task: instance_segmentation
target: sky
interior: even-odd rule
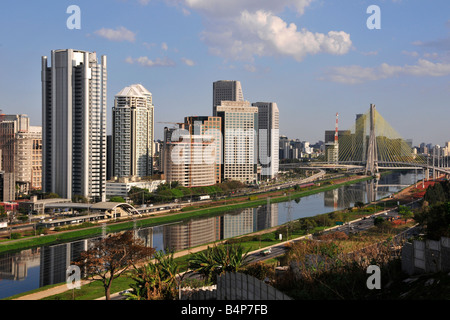
[[[182,122],[185,116],[212,115],[212,83],[218,80],[240,80],[245,100],[252,102],[276,102],[280,111],[280,134],[313,143],[324,139],[324,130],[334,130],[336,113],[339,113],[339,130],[350,129],[354,123],[356,114],[368,112],[370,104],[375,104],[378,111],[400,136],[418,145],[422,142],[443,145],[450,137],[450,0],[339,0],[97,0],[93,1],[79,0],[1,0],[0,7],[0,108],[7,114],[28,114],[32,125],[41,125],[42,104],[41,89],[41,56],[51,56],[51,50],[69,48],[94,52],[108,57],[108,91],[107,132],[111,133],[111,120],[114,97],[123,87],[139,83],[152,93],[155,110],[155,138],[162,139],[164,126],[173,126],[165,122]],[[78,6],[79,12],[68,10],[71,6]]]

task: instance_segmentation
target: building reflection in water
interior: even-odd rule
[[[53,284],[66,282],[66,271],[73,261],[77,260],[82,252],[87,250],[89,243],[93,240],[87,239],[69,243],[51,246],[41,248],[40,261],[40,287]]]
[[[246,234],[270,228],[278,224],[278,204],[270,204],[269,206],[265,205],[257,208],[250,208],[238,210],[235,212],[216,217],[192,220],[184,223],[164,226],[164,230],[163,234],[164,240],[164,250],[177,251],[186,249],[200,245]]]
[[[0,280],[14,280],[19,281],[24,279],[27,277],[29,268],[35,267],[40,265],[40,248],[35,248],[31,249],[25,250],[19,253],[8,253],[0,257]]]

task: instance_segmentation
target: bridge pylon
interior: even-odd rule
[[[367,157],[365,173],[367,176],[370,172],[370,175],[375,175],[379,173],[378,164],[377,143],[376,139],[375,126],[375,105],[371,103],[370,108],[370,126],[369,139],[367,153]]]

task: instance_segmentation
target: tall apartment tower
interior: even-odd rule
[[[180,185],[187,187],[213,186],[216,182],[214,154],[209,152],[215,150],[213,135],[197,134],[192,134],[189,129],[186,129],[184,124],[180,124],[180,128],[164,128],[163,164],[162,168],[164,173],[164,179],[168,182],[173,182],[177,181]]]
[[[256,102],[251,105],[258,108],[258,162],[261,167],[261,178],[266,179],[273,179],[277,175],[279,168],[279,110],[277,104],[273,102]]]
[[[135,176],[140,177],[151,176],[153,173],[153,150],[154,128],[154,107],[152,103],[152,94],[140,84],[135,84],[122,89],[115,97],[115,103],[113,109],[113,117],[112,121],[113,129],[112,137],[113,141],[113,171],[112,173],[114,177],[122,177]]]
[[[221,104],[221,101],[244,101],[243,93],[240,81],[228,80],[221,80],[213,83],[213,116],[217,116],[216,111],[216,107]]]
[[[215,167],[215,171],[216,183],[221,183],[222,161],[222,132],[221,128],[222,122],[220,117],[202,116],[190,116],[185,118],[185,128],[188,130],[190,134],[198,136],[199,135],[207,135],[212,137],[212,143],[209,149],[204,150],[204,154],[208,156],[214,157]]]
[[[42,57],[42,99],[43,153],[43,192],[55,192],[62,198],[71,198],[75,195],[81,195],[92,201],[106,201],[106,123],[107,89],[107,60],[105,55],[98,59],[97,53],[70,49],[52,50],[50,67],[47,56]]]
[[[41,189],[42,167],[42,128],[38,126],[31,126],[30,121],[28,116],[23,114],[15,115],[2,115],[0,117],[0,139],[1,159],[2,167],[5,172],[13,174],[12,183],[17,185],[17,192],[26,194],[32,189]]]
[[[258,119],[258,108],[251,106],[250,102],[246,101],[223,101],[217,107],[217,116],[222,118],[223,151],[222,152],[222,180],[235,180],[250,184],[257,182],[257,157],[258,149],[257,145]]]

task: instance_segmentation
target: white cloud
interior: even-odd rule
[[[246,10],[254,12],[258,10],[263,10],[277,13],[282,11],[287,7],[295,9],[299,14],[303,14],[305,10],[314,0],[225,0],[178,0],[178,2],[183,4],[191,9],[199,11],[211,17],[219,18],[228,17],[234,17]]]
[[[194,66],[195,64],[196,63],[192,60],[185,58],[181,58],[181,59],[185,65],[190,66]]]
[[[377,67],[373,68],[369,67],[365,68],[357,65],[332,68],[322,80],[328,80],[341,83],[350,84],[355,84],[401,76],[409,76],[422,77],[426,76],[435,77],[447,76],[450,75],[450,63],[434,63],[424,59],[419,59],[415,65],[394,66],[384,63]]]
[[[166,57],[162,58],[157,58],[153,60],[150,59],[146,56],[142,56],[134,59],[130,57],[127,57],[125,61],[128,63],[132,64],[136,63],[142,66],[149,67],[155,67],[159,66],[164,67],[175,66],[175,62],[172,60]]]
[[[304,28],[299,29],[296,24],[286,22],[278,15],[287,9],[295,11],[300,16],[304,14],[306,10],[315,0],[174,0],[163,0],[168,4],[182,9],[184,15],[194,11],[202,17],[205,28],[200,37],[208,46],[211,53],[232,60],[238,60],[253,61],[256,56],[285,56],[293,58],[298,61],[302,61],[306,56],[321,53],[341,55],[347,53],[352,45],[349,34],[343,31],[330,31],[326,33],[314,33]],[[149,0],[140,0],[147,4]]]
[[[306,55],[311,54],[326,53],[339,55],[347,53],[351,47],[352,43],[350,39],[350,35],[342,31],[331,31],[327,34],[317,33],[313,33],[305,29],[297,30],[297,26],[294,23],[288,24],[279,17],[270,12],[259,10],[254,13],[247,11],[243,11],[238,18],[234,19],[225,25],[220,23],[215,30],[203,31],[202,38],[210,47],[211,53],[230,58],[241,60],[252,60],[255,55],[262,56],[287,56],[292,57],[298,61],[302,61]]]
[[[407,55],[413,57],[418,57],[419,55],[419,53],[415,51],[412,52],[404,50],[403,52],[402,50],[402,54]]]
[[[135,38],[136,34],[122,26],[117,28],[116,29],[116,30],[105,28],[103,28],[94,32],[97,35],[112,41],[120,41],[118,42],[124,41],[135,42]]]
[[[167,43],[163,42],[161,45],[162,50],[167,51],[168,50],[168,46]]]

